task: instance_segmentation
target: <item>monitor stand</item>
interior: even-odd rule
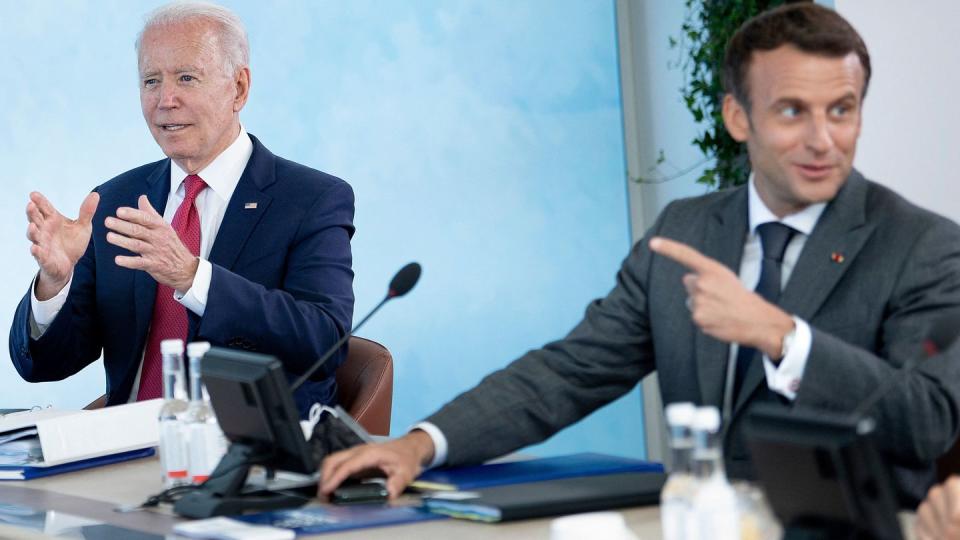
[[[251,511],[263,511],[297,507],[306,503],[311,497],[297,494],[273,492],[267,490],[250,493],[243,492],[246,481],[251,467],[261,464],[268,456],[259,455],[248,445],[234,443],[205,482],[197,490],[187,493],[174,504],[174,512],[179,515],[191,518],[205,518],[224,515],[236,515]]]

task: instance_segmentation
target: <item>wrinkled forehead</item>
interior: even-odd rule
[[[843,56],[828,56],[805,52],[791,46],[767,51],[754,51],[747,73],[752,101],[757,104],[768,103],[782,99],[793,99],[803,101],[832,101],[852,94],[856,99],[862,98],[865,81],[865,71],[856,52],[851,52]]]
[[[153,25],[145,29],[142,35],[138,66],[140,72],[176,71],[187,65],[195,70],[211,70],[219,68],[222,61],[220,37],[211,23],[202,20],[171,23],[162,23]]]

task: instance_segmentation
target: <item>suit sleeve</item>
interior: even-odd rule
[[[41,337],[34,341],[30,335],[31,290],[27,291],[16,310],[10,332],[9,345],[11,358],[18,372],[27,382],[42,382],[62,380],[78,372],[101,356],[102,348],[102,330],[97,313],[95,293],[95,278],[94,243],[92,238],[86,251],[76,265],[66,302]]]
[[[437,426],[449,442],[447,465],[477,463],[541,441],[626,393],[654,368],[653,348],[647,312],[647,285],[651,256],[648,247],[651,232],[635,245],[617,275],[616,285],[607,296],[590,303],[583,319],[565,338],[528,353],[505,368],[488,376],[476,387],[460,395],[426,420]],[[659,229],[659,222],[651,231]]]
[[[893,382],[892,388],[868,414],[876,419],[878,444],[882,450],[903,465],[927,465],[952,446],[960,428],[960,346],[954,346],[937,356],[924,360],[912,373],[902,374],[898,367],[922,354],[920,345],[932,322],[945,313],[960,307],[960,229],[945,220],[939,220],[913,244],[896,282],[882,325],[876,354],[848,343],[826,332],[813,328],[813,339],[805,375],[798,391],[797,406],[845,412],[853,411],[881,385]]]
[[[213,342],[234,346],[238,343],[253,344],[256,350],[268,351],[281,359],[288,370],[294,373],[302,373],[324,352],[350,330],[353,305],[352,282],[353,278],[350,238],[353,231],[354,199],[352,189],[345,182],[338,182],[323,192],[305,214],[286,256],[284,273],[279,288],[268,288],[216,264],[212,264],[212,274],[206,310],[199,324],[198,334]],[[343,358],[334,358],[314,378],[320,378],[332,373]]]

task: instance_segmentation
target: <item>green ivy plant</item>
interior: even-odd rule
[[[651,180],[657,183],[681,176],[705,162],[714,162],[701,173],[696,182],[720,189],[746,183],[751,172],[745,146],[733,140],[724,127],[721,110],[724,91],[722,81],[722,67],[726,43],[744,21],[765,10],[790,0],[685,0],[686,14],[679,38],[670,37],[670,48],[680,50],[680,58],[673,66],[684,70],[684,85],[681,89],[684,102],[701,132],[692,142],[704,154],[704,161],[670,176]],[[654,170],[666,161],[661,149]]]

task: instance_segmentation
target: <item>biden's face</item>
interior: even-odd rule
[[[139,63],[141,108],[151,133],[163,152],[190,174],[202,169],[233,142],[239,133],[239,112],[245,103],[249,82],[249,71],[244,66],[235,73],[226,73],[218,36],[209,22],[188,21],[181,23],[161,25],[148,28],[142,36]]]
[[[749,112],[730,95],[724,99],[724,116],[728,130],[735,139],[746,143],[759,195],[772,212],[782,217],[816,203],[833,200],[852,169],[861,123],[861,110],[865,73],[855,52],[842,57],[827,57],[804,52],[787,44],[771,51],[754,51],[747,73],[748,90],[750,98]]]

